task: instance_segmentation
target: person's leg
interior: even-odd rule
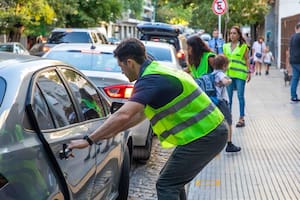
[[[156,184],[157,194],[158,200],[179,200],[177,199],[185,200],[186,198],[184,187],[186,183],[187,184],[223,149],[226,143],[228,130],[225,122],[223,122],[214,130],[207,135],[192,142],[188,144],[180,146],[177,146],[170,156],[168,160],[165,165],[161,171],[160,175]]]
[[[261,75],[262,63],[258,61],[259,75]]]
[[[259,71],[259,63],[256,59],[255,64],[255,71],[256,73],[254,74],[258,75]]]
[[[236,80],[237,89],[237,93],[239,104],[239,110],[240,112],[239,121],[237,125],[237,127],[241,127],[245,126],[244,120],[245,112],[244,113],[245,109],[245,96],[244,98],[245,85],[246,81],[245,80],[237,79]]]
[[[235,84],[235,78],[232,78],[232,83],[230,84],[226,87],[229,99],[229,104],[230,112],[232,107],[232,103],[233,93],[234,87],[236,87]]]
[[[291,64],[292,68],[292,72],[291,89],[291,98],[292,100],[296,100],[298,99],[297,92],[297,88],[299,80],[300,74],[300,64]]]

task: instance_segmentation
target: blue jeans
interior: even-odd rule
[[[297,93],[297,88],[299,80],[300,74],[300,64],[291,64],[292,68],[292,73],[291,88],[290,93],[291,91],[291,98],[294,99],[298,98]]]
[[[185,145],[177,146],[172,153],[160,173],[160,175],[156,184],[157,194],[158,200],[186,200],[185,184],[189,183],[219,152],[223,149],[227,141],[228,131],[227,124],[224,120],[218,127],[206,135],[189,143]]]
[[[236,78],[232,78],[232,82],[229,86],[228,84],[227,89],[229,98],[229,102],[230,110],[232,110],[232,104],[233,92],[235,88],[237,91],[237,95],[239,103],[240,117],[240,118],[245,116],[245,96],[244,98],[245,84],[246,82],[247,81]]]

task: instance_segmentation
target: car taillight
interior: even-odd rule
[[[126,98],[126,99],[130,98],[133,90],[133,85],[112,85],[114,86],[110,86],[104,87],[104,89],[105,93],[111,98]]]
[[[50,50],[51,49],[47,46],[44,46],[42,49],[43,52],[46,52]]]
[[[177,58],[182,59],[186,58],[185,57],[185,55],[183,51],[179,51],[177,54]]]

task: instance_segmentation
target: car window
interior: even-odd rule
[[[47,56],[47,58],[56,59],[56,60],[60,60],[81,70],[101,71],[110,72],[121,72],[121,69],[118,64],[116,59],[114,58],[112,53],[104,52],[100,52],[92,53],[88,51],[89,52],[75,51],[72,50],[68,51],[51,51]]]
[[[98,43],[97,35],[95,33],[91,32],[91,37],[92,35],[93,41],[94,43]]]
[[[72,91],[78,104],[80,105],[81,111],[86,121],[87,120],[97,118],[101,118],[106,116],[105,110],[103,108],[101,101],[97,92],[95,88],[83,77],[79,74],[71,70],[65,69],[62,70],[62,71],[67,80]]]
[[[34,88],[32,107],[36,118],[37,120],[38,118],[38,124],[40,129],[43,130],[52,129],[55,127],[50,113],[46,102],[43,95],[42,95],[40,90],[36,84],[35,90]]]
[[[160,61],[168,61],[172,62],[172,58],[170,50],[169,50],[165,48],[156,47],[152,46],[145,46],[146,48],[147,53],[151,54],[154,58],[155,60]]]
[[[0,106],[1,108],[2,101],[3,101],[6,89],[6,82],[1,76],[0,78]]]
[[[88,32],[52,32],[51,35],[48,40],[48,43],[56,44],[63,43],[92,43]]]
[[[13,52],[13,46],[11,45],[0,45],[0,51]]]
[[[148,40],[156,42],[161,42],[168,43],[174,46],[177,51],[180,49],[179,42],[177,37],[173,37],[163,36],[151,35],[153,36],[148,36],[149,38]]]
[[[69,95],[60,78],[57,74],[55,70],[53,68],[53,70],[42,72],[38,78],[37,82],[46,101],[50,111],[53,117],[55,124],[56,127],[62,127],[78,122],[78,118],[75,111],[74,106],[71,101]]]

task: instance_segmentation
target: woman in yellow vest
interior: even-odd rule
[[[129,100],[90,136],[86,136],[84,139],[74,140],[69,144],[68,148],[84,148],[100,140],[109,138],[135,125],[143,120],[146,116],[150,121],[154,132],[158,137],[162,146],[166,148],[176,147],[161,172],[156,185],[158,200],[171,200],[186,199],[185,185],[195,177],[225,146],[228,134],[228,130],[222,114],[198,86],[192,77],[188,74],[176,69],[167,67],[157,62],[146,59],[146,55],[145,48],[142,42],[134,38],[129,38],[121,42],[113,53],[118,60],[118,63],[124,74],[128,77],[129,81],[136,81],[134,87],[133,94]]]
[[[198,78],[204,74],[205,74],[209,73],[213,71],[213,67],[212,67],[214,60],[215,55],[203,40],[198,36],[192,36],[187,40],[188,60],[188,66],[184,70],[192,75],[193,78]]]
[[[241,29],[237,26],[233,26],[230,30],[230,42],[223,45],[223,51],[225,56],[227,56],[230,61],[228,67],[227,74],[232,80],[232,82],[227,88],[229,99],[230,108],[232,108],[232,102],[233,92],[236,88],[237,92],[237,95],[239,103],[239,107],[240,113],[239,120],[236,125],[236,127],[245,127],[245,122],[244,118],[245,114],[245,98],[244,94],[246,81],[250,81],[251,75],[249,71],[249,65],[250,67],[248,52],[247,44],[245,40],[242,35]]]

